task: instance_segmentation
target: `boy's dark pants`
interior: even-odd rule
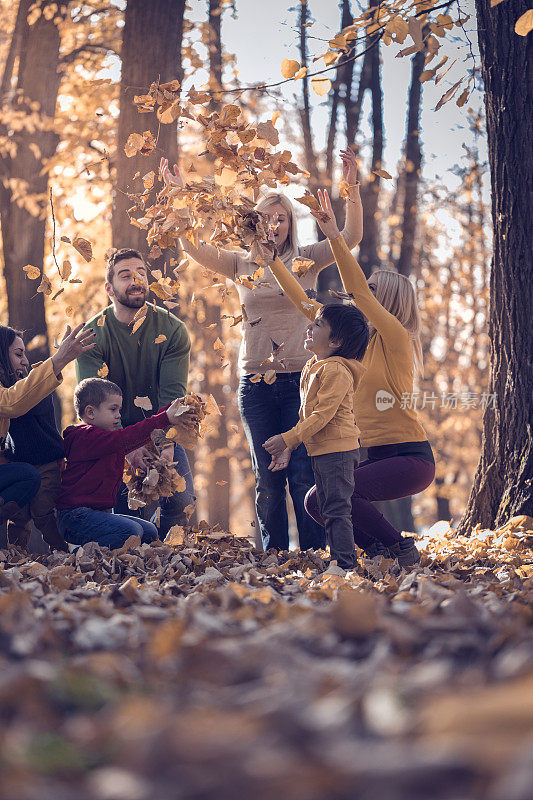
[[[317,490],[317,496],[321,516],[324,522],[332,559],[336,560],[339,567],[346,569],[353,569],[356,564],[356,555],[351,514],[351,500],[354,489],[354,470],[359,460],[359,450],[352,450],[315,456],[311,457]]]
[[[62,460],[58,460],[34,467],[41,477],[41,485],[35,497],[15,515],[8,523],[8,541],[12,544],[16,544],[24,548],[28,546],[31,531],[30,526],[30,519],[33,519],[36,528],[44,535],[48,534],[51,538],[60,538],[55,515],[55,503],[60,487]]]

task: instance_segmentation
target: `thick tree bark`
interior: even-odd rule
[[[230,505],[231,475],[228,444],[228,430],[226,413],[216,419],[216,432],[209,437],[210,459],[208,466],[209,473],[208,508],[208,519],[211,524],[219,523],[226,531],[230,528]],[[216,91],[222,89],[223,65],[221,29],[222,7],[221,0],[208,0],[209,26],[209,60],[211,88]],[[218,357],[208,344],[209,360],[205,373],[205,389],[211,393],[219,406],[225,406],[227,398],[223,391],[225,381],[220,373]],[[224,335],[220,315],[220,307],[207,302],[206,307],[206,324],[216,324],[216,329],[212,332],[222,339]],[[222,95],[215,95],[210,110],[218,110],[222,105]]]
[[[492,209],[494,244],[490,288],[489,331],[491,343],[491,362],[489,395],[495,395],[495,408],[488,404],[483,417],[482,452],[467,508],[458,530],[465,534],[475,526],[498,527],[517,514],[533,515],[533,448],[532,437],[533,415],[532,368],[533,358],[533,330],[531,311],[533,304],[533,263],[531,257],[531,232],[533,225],[531,210],[531,179],[533,160],[530,144],[533,140],[532,97],[533,60],[532,56],[533,38],[514,34],[515,21],[529,8],[526,0],[509,0],[491,9],[487,0],[476,0],[477,22],[485,97],[489,155],[492,189]]]
[[[1,217],[5,277],[8,305],[9,324],[24,331],[27,341],[38,336],[40,344],[31,349],[31,361],[47,358],[49,350],[43,293],[36,293],[38,283],[27,279],[21,268],[29,263],[42,270],[44,257],[48,178],[48,174],[43,168],[45,160],[51,157],[55,151],[58,139],[52,128],[60,80],[58,65],[60,37],[55,18],[48,20],[43,13],[31,27],[27,23],[27,8],[23,0],[21,12],[17,17],[13,38],[13,62],[18,54],[17,90],[16,101],[11,104],[13,114],[35,114],[38,107],[40,119],[34,131],[24,127],[12,135],[17,151],[2,160]],[[21,206],[13,197],[16,182],[24,186]],[[68,3],[47,3],[42,7],[56,5],[56,14],[64,15]],[[13,63],[4,74],[7,90],[12,76]],[[34,202],[28,207],[33,195]]]
[[[159,161],[162,155],[169,158],[171,164],[177,161],[178,148],[177,139],[177,123],[159,125],[155,115],[139,114],[133,102],[134,96],[145,92],[153,81],[163,83],[182,78],[181,49],[185,0],[128,0],[126,8],[121,55],[122,67],[120,94],[120,111],[118,124],[117,151],[114,161],[115,175],[115,192],[112,217],[112,234],[114,247],[135,247],[143,253],[147,252],[146,233],[130,224],[127,211],[133,204],[127,193],[136,193],[142,189],[142,184],[133,182],[133,177],[139,171],[140,177],[153,170],[157,177]],[[130,134],[134,132],[140,133],[149,129],[157,140],[157,146],[149,156],[137,155],[129,159],[124,152],[124,146]]]
[[[421,174],[422,152],[419,133],[422,86],[420,82],[420,78],[423,71],[426,53],[425,49],[416,53],[412,59],[411,82],[409,92],[406,138],[404,154],[405,158],[403,187],[404,191],[402,233],[400,253],[396,266],[399,273],[406,275],[411,274],[415,243],[416,230],[418,215],[418,193]]]
[[[311,114],[309,96],[309,84],[307,76],[304,76],[302,80],[302,106],[299,110],[304,146],[304,159],[305,167],[310,174],[309,185],[310,191],[315,192],[319,185],[319,171],[317,158],[314,147],[311,123]],[[299,23],[299,31],[300,39],[299,43],[300,53],[300,61],[302,68],[307,66],[307,32],[306,24],[309,16],[307,0],[301,0]]]
[[[383,123],[382,96],[379,43],[367,53],[370,71],[369,86],[372,97],[372,119],[373,139],[371,171],[367,181],[362,187],[361,191],[363,207],[363,238],[361,242],[359,253],[359,262],[365,274],[369,276],[373,269],[381,264],[378,250],[380,239],[380,226],[378,206],[381,178],[373,172],[382,168],[383,146],[384,140]],[[365,79],[362,74],[361,80]]]

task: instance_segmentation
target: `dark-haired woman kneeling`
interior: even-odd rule
[[[67,546],[57,528],[54,511],[55,499],[59,486],[60,466],[63,455],[62,439],[56,429],[51,394],[62,382],[61,370],[92,346],[93,331],[82,331],[81,325],[72,331],[68,326],[62,342],[55,355],[31,369],[27,358],[21,332],[6,326],[0,327],[0,524],[8,520],[8,542],[27,548],[29,538],[29,520],[33,517],[36,526],[41,532],[45,541],[53,548],[66,550]]]

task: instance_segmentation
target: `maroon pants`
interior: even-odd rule
[[[417,456],[399,455],[394,457],[379,459],[366,459],[355,470],[355,488],[352,497],[352,519],[355,543],[363,549],[377,539],[385,545],[390,545],[400,540],[401,535],[385,518],[372,503],[372,501],[394,500],[419,493],[430,485],[435,475],[435,467],[433,463]],[[305,506],[307,512],[318,524],[323,524],[319,512],[315,485],[306,495]]]

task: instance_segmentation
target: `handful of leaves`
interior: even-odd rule
[[[205,397],[192,392],[186,395],[182,400],[182,406],[184,410],[192,409],[195,418],[195,422],[185,430],[172,427],[166,432],[166,438],[178,443],[187,449],[194,449],[198,443],[198,439],[205,435],[208,429],[205,422],[206,418],[211,415],[222,415],[215,400],[211,395]]]
[[[133,469],[126,461],[124,480],[128,488],[128,508],[136,510],[153,502],[158,502],[161,497],[168,497],[175,493],[184,491],[186,487],[185,479],[178,473],[173,464],[168,462],[161,454],[166,441],[161,431],[154,431],[151,441],[145,445],[152,455],[146,470]]]

